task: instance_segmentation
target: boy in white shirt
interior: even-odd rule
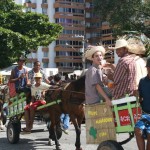
[[[31,94],[32,98],[30,104],[26,105],[24,109],[25,110],[25,114],[26,128],[23,129],[23,132],[26,133],[31,133],[31,128],[32,130],[34,120],[35,112],[38,106],[40,106],[46,104],[46,101],[44,99],[44,94],[42,94],[46,91],[44,90],[48,90],[51,85],[45,84],[47,83],[42,82],[42,74],[40,73],[36,73],[34,77],[35,79],[35,83],[36,84],[32,85],[31,90]]]

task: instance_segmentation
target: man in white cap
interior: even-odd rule
[[[120,58],[116,67],[112,64],[106,65],[110,67],[114,70],[114,73],[111,79],[112,81],[113,79],[114,85],[112,91],[112,95],[114,99],[116,99],[124,97],[127,95],[129,95],[130,96],[135,94],[136,88],[136,63],[134,58],[130,56],[129,52],[128,51],[128,42],[124,39],[119,39],[118,41],[117,39],[114,49],[116,49],[117,56],[118,55]],[[112,76],[108,76],[109,78]]]
[[[100,68],[99,67],[103,59],[105,52],[105,51],[104,47],[100,46],[92,46],[91,48],[87,50],[85,54],[85,58],[91,61],[92,61],[92,63],[91,67],[87,70],[86,75],[85,84],[85,88],[86,104],[91,104],[100,103],[102,99],[100,98],[103,97],[103,99],[107,104],[107,105],[111,106],[111,100],[108,96],[104,90],[104,86],[102,82],[102,72]]]

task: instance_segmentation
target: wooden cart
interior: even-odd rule
[[[11,103],[8,107],[8,115],[9,121],[7,127],[7,138],[9,142],[13,144],[18,142],[20,138],[21,126],[21,118],[23,117],[24,113],[24,108],[26,104],[26,98],[25,93],[22,93],[10,99],[10,103]],[[37,109],[37,113],[39,111],[42,111],[42,109],[46,108],[59,103],[62,101],[60,100],[56,100],[58,101],[54,101],[38,107]],[[59,139],[62,135],[62,131],[59,127],[56,131],[58,138]]]
[[[131,140],[134,136],[134,126],[136,121],[140,118],[141,114],[141,110],[137,101],[136,102],[136,97],[132,96],[133,97],[126,97],[121,99],[115,100],[112,101],[113,105],[112,109],[104,103],[91,105],[86,105],[85,111],[86,125],[86,140],[87,144],[99,144],[97,150],[123,150],[122,146],[121,145],[126,143]],[[116,134],[120,134],[121,133],[129,133],[129,138],[121,142],[117,142],[116,138]]]

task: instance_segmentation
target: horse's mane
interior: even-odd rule
[[[85,89],[85,75],[78,78],[78,79],[71,82],[70,85],[71,83],[74,87],[74,90],[77,91],[79,91]]]

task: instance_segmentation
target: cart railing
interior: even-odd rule
[[[21,93],[14,97],[10,99],[10,103],[11,103],[8,107],[8,115],[7,117],[9,118],[17,115],[25,113],[24,112],[24,107],[25,107],[27,103],[26,102],[26,97],[25,93],[21,92],[23,93]],[[60,99],[56,99],[58,100],[55,100],[49,103],[47,103],[44,105],[37,107],[37,110],[40,110],[47,107],[57,104],[58,104],[62,101]]]

